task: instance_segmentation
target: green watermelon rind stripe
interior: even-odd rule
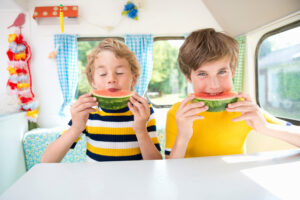
[[[111,110],[118,110],[127,107],[128,105],[129,100],[132,95],[127,96],[123,97],[104,97],[98,96],[94,94],[91,95],[96,98],[98,102],[98,106],[104,109]]]
[[[209,112],[218,112],[225,111],[227,107],[228,104],[233,103],[238,101],[238,98],[236,97],[232,98],[229,98],[217,100],[212,100],[196,98],[193,99],[192,102],[203,102],[210,108],[206,111]]]

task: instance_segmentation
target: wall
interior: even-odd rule
[[[0,195],[19,178],[26,172],[24,153],[23,149],[22,140],[24,134],[27,130],[27,121],[25,112],[20,112],[11,114],[4,115],[0,115],[0,125],[1,129],[0,134],[0,158],[1,162],[0,169]]]
[[[176,0],[163,0],[165,1],[153,0],[143,1],[144,5],[139,14],[139,20],[135,21],[121,16],[121,11],[127,0],[92,0],[86,1],[84,0],[70,1],[65,0],[63,5],[79,5],[79,19],[77,24],[69,24],[65,21],[65,33],[76,34],[80,36],[121,36],[128,33],[151,33],[155,36],[183,36],[183,34],[199,28],[212,27],[218,30],[222,30],[201,1],[197,0],[188,0],[184,1]],[[57,114],[62,103],[62,97],[58,80],[55,60],[51,60],[47,58],[49,52],[54,49],[54,43],[53,38],[54,34],[60,33],[59,24],[53,25],[39,25],[32,19],[33,9],[36,6],[59,5],[62,1],[31,0],[28,7],[26,25],[26,33],[24,37],[28,42],[32,49],[32,56],[31,65],[33,85],[33,90],[40,105],[40,112],[38,122],[41,127],[52,127],[62,125],[67,121],[67,118],[61,118]],[[7,57],[1,53],[0,94],[4,90],[8,74],[5,69]],[[1,25],[8,26],[14,19],[18,12],[16,11],[8,11],[0,15]],[[8,45],[7,40],[8,31],[4,31],[0,33],[1,43],[0,52],[6,52]],[[107,32],[103,27],[110,26],[116,27],[111,32]]]
[[[278,28],[296,21],[300,19],[300,11],[290,15],[284,18],[264,26],[258,29],[254,30],[250,32],[246,35],[247,39],[246,63],[244,76],[245,82],[244,88],[245,92],[249,94],[252,99],[256,99],[255,88],[255,55],[256,47],[261,37],[266,33]],[[249,153],[274,150],[295,148],[295,147],[277,139],[262,135],[262,134],[252,131],[249,135],[247,139],[247,152]]]

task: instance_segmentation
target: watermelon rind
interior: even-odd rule
[[[230,98],[216,99],[204,99],[197,97],[192,100],[192,102],[203,102],[210,108],[206,111],[209,112],[220,112],[225,111],[228,105],[228,104],[237,102],[238,101],[238,97],[235,96]]]
[[[92,96],[96,98],[98,103],[98,106],[102,108],[102,109],[113,110],[119,110],[124,108],[128,106],[128,103],[130,98],[134,93],[135,92],[131,92],[130,94],[124,96],[116,97],[104,96],[97,94],[96,95],[93,91],[92,94]]]

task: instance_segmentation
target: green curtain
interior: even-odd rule
[[[244,35],[237,38],[236,37],[237,42],[238,40],[239,48],[238,65],[236,71],[236,72],[233,79],[233,90],[236,92],[242,92],[243,88],[243,73],[245,64],[245,60],[246,42],[246,36]]]

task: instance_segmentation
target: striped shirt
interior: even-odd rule
[[[95,112],[90,113],[86,126],[85,130],[83,132],[87,137],[87,161],[110,161],[133,160],[142,160],[141,150],[140,150],[136,135],[132,127],[134,117],[131,111],[130,111],[128,107],[116,111],[97,108]],[[154,111],[151,104],[149,105],[150,109],[150,115],[149,119],[147,123],[147,130],[150,137],[156,147],[160,152],[160,147],[158,139],[156,132],[156,122],[154,116]],[[75,148],[76,142],[80,139],[77,139],[74,143],[71,148]],[[70,119],[69,126],[72,126],[72,121]]]

